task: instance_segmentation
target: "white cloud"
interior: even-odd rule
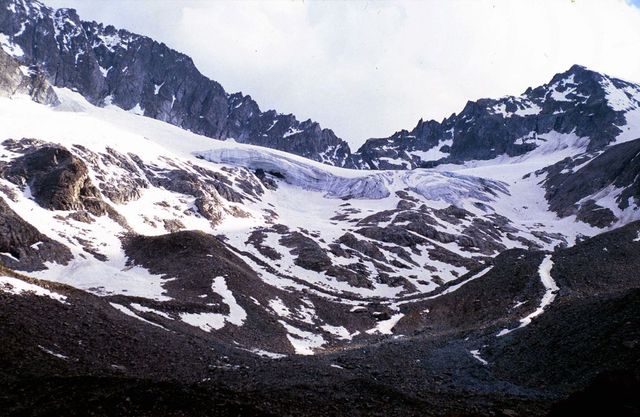
[[[640,82],[640,10],[623,1],[610,0],[500,1],[352,2],[225,2],[154,0],[122,1],[46,0],[51,6],[76,8],[82,18],[101,21],[151,36],[191,56],[202,73],[218,81],[230,92],[241,91],[254,97],[263,109],[271,108],[296,114],[300,119],[313,118],[357,146],[366,138],[386,136],[402,128],[412,128],[420,117],[440,119],[461,110],[467,100],[521,93],[526,87],[539,85],[576,63],[613,75]]]

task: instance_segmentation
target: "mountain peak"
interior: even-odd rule
[[[552,85],[558,83],[564,84],[568,83],[575,84],[592,84],[593,88],[598,86],[592,83],[597,83],[605,77],[610,78],[605,74],[603,74],[594,70],[592,70],[585,66],[577,64],[574,64],[565,72],[555,74],[547,85]]]
[[[497,99],[481,99],[467,102],[461,112],[439,122],[431,121],[427,130],[421,122],[407,135],[412,141],[395,140],[402,136],[398,132],[390,137],[367,142],[360,149],[361,158],[368,167],[383,169],[405,169],[408,162],[412,168],[431,166],[444,163],[459,163],[471,160],[486,160],[504,155],[513,157],[523,155],[543,145],[546,140],[536,140],[541,135],[566,135],[568,141],[575,137],[580,138],[590,151],[602,149],[613,142],[627,140],[640,132],[634,121],[640,108],[640,86],[617,79],[590,69],[582,65],[574,64],[566,71],[555,75],[548,83],[534,88],[529,88],[520,96],[510,96]]]
[[[569,68],[568,72],[572,72],[575,73],[585,71],[590,71],[587,67],[579,64],[574,64]]]

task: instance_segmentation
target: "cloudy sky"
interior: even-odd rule
[[[300,119],[311,118],[330,128],[357,148],[366,138],[387,136],[399,129],[413,127],[420,118],[439,120],[462,109],[467,100],[521,93],[529,86],[539,85],[576,63],[629,80],[640,82],[640,0],[464,1],[387,2],[381,1],[323,2],[310,1],[250,2],[174,0],[44,0],[51,6],[76,8],[83,19],[99,21],[147,35],[191,56],[201,72],[221,83],[228,92],[241,91],[255,98],[263,110],[270,108],[286,113],[293,113]]]

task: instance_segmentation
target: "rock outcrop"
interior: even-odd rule
[[[582,155],[572,158],[567,158],[537,173],[547,175],[544,183],[546,190],[546,197],[552,210],[562,217],[574,215],[580,220],[600,228],[609,226],[617,220],[621,212],[632,207],[640,207],[640,139],[631,141],[610,147],[601,153]]]
[[[86,164],[80,159],[64,148],[47,145],[43,145],[27,152],[4,167],[0,167],[0,176],[27,190],[33,198],[40,206],[52,210],[76,211],[85,210],[92,214],[99,216],[109,212],[108,206],[102,199],[99,190],[92,184]]]
[[[13,211],[4,199],[0,197],[0,263],[8,267],[25,271],[32,271],[46,269],[45,262],[52,262],[66,264],[72,257],[70,250],[62,244],[47,237]]]
[[[0,96],[9,97],[16,95],[22,94],[30,96],[36,102],[49,105],[55,105],[59,103],[58,98],[43,74],[36,66],[28,67],[22,64],[0,48]]]

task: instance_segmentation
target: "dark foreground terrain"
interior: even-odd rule
[[[510,312],[514,300],[535,302],[543,291],[537,271],[544,252],[510,250],[495,258],[493,269],[480,279],[469,282],[457,290],[432,299],[411,303],[397,327],[407,336],[384,338],[370,345],[354,346],[314,356],[289,356],[277,359],[265,358],[192,333],[171,331],[123,315],[109,306],[109,297],[99,297],[52,282],[45,287],[67,296],[66,303],[38,295],[0,292],[0,414],[10,416],[113,416],[322,415],[437,416],[576,416],[591,415],[634,416],[640,414],[640,279],[640,243],[637,239],[640,223],[636,222],[553,253],[553,276],[559,288],[556,300],[528,325],[497,337],[499,330],[516,328],[519,314]],[[22,277],[5,269],[2,274]],[[418,314],[428,308],[429,315]],[[477,349],[478,359],[470,353]]]

